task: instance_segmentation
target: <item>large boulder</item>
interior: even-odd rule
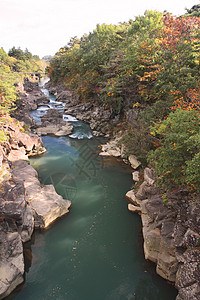
[[[18,232],[17,227],[15,223],[12,219],[7,219],[1,216],[0,225],[0,299],[4,298],[12,292],[17,286],[23,282],[24,267],[23,248],[21,238]]]
[[[102,151],[98,154],[101,156],[109,156],[120,157],[121,155],[121,149],[118,145],[120,139],[118,138],[115,139],[110,141],[105,144],[101,145],[101,149]]]
[[[59,124],[51,125],[51,124],[44,126],[45,127],[41,126],[39,127],[35,130],[37,134],[41,136],[49,135],[61,136],[65,136],[71,134],[73,131],[73,126],[69,123],[66,122],[62,124],[63,125]]]
[[[26,161],[18,161],[13,164],[14,169],[13,170],[13,178],[18,177],[24,182],[24,184],[26,195],[26,200],[29,204],[33,212],[34,218],[34,224],[36,228],[46,228],[54,221],[58,218],[69,212],[69,209],[71,205],[71,202],[62,198],[61,196],[57,194],[53,186],[54,185],[41,186],[38,177],[37,173],[33,167],[29,165]]]
[[[133,169],[137,169],[141,164],[141,162],[137,160],[136,156],[132,155],[131,154],[128,158],[129,161],[131,166]]]
[[[28,188],[27,191],[31,206],[34,212],[35,228],[46,228],[53,222],[58,218],[69,212],[69,209],[72,203],[68,200],[63,199],[60,195],[57,194],[53,185],[46,185],[48,186],[44,186],[39,189],[35,191]]]
[[[73,130],[73,126],[69,123],[63,120],[63,116],[62,113],[57,110],[53,109],[49,109],[45,115],[41,118],[42,123],[37,126],[36,130],[35,130],[38,135],[43,135],[52,134],[56,136],[63,136],[71,134]]]
[[[136,206],[140,206],[141,202],[141,200],[137,199],[137,198],[135,194],[134,190],[131,190],[126,193],[126,197],[130,202],[132,204]]]

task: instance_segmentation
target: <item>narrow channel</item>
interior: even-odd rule
[[[177,293],[174,287],[154,273],[154,265],[145,261],[142,246],[141,221],[138,215],[132,214],[128,211],[125,195],[132,185],[131,169],[119,160],[108,158],[98,157],[98,147],[105,139],[92,137],[89,126],[77,120],[71,116],[65,115],[66,120],[72,121],[75,129],[71,136],[57,137],[46,136],[42,138],[47,151],[43,156],[31,158],[31,163],[38,172],[42,184],[54,184],[55,190],[66,199],[71,200],[72,204],[70,213],[54,223],[47,230],[35,232],[31,241],[25,245],[26,272],[25,277],[25,282],[9,299],[22,300],[20,299],[31,300],[49,299],[86,300],[171,300],[175,299]],[[55,98],[51,96],[50,107],[56,107],[62,111],[64,103],[56,103]],[[39,116],[45,113],[47,107],[41,107],[31,114],[39,120]],[[45,94],[49,94],[47,90],[41,87]]]

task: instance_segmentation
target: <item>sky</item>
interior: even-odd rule
[[[70,38],[75,36],[80,37],[87,33],[91,32],[96,28],[96,24],[116,24],[133,19],[139,15],[143,15],[146,10],[157,10],[161,12],[166,10],[174,15],[178,16],[186,13],[185,8],[190,8],[194,5],[200,3],[199,0],[118,0],[0,0],[0,45],[6,52],[14,46],[17,48],[19,47],[24,50],[27,48],[33,55],[39,55],[41,59],[44,55],[54,55],[58,50],[69,42]]]

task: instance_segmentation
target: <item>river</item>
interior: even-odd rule
[[[25,281],[8,299],[23,300],[45,300],[49,299],[66,300],[174,300],[177,294],[174,287],[155,274],[155,265],[145,260],[142,245],[141,221],[139,216],[128,211],[125,195],[132,185],[131,169],[119,160],[98,156],[98,146],[105,140],[101,138],[93,138],[88,124],[78,121],[74,117],[65,115],[65,119],[71,121],[75,128],[71,136],[57,137],[46,136],[42,138],[47,151],[43,156],[31,158],[31,163],[38,172],[42,184],[54,184],[57,192],[72,202],[71,212],[58,220],[47,229],[43,231],[35,231],[31,241],[25,244],[25,260],[26,264]],[[62,111],[64,103],[56,103],[54,96],[48,94],[47,90],[41,87],[45,94],[49,95],[51,100],[50,107],[56,107]],[[42,107],[31,113],[39,122],[39,116],[45,113],[47,107]]]

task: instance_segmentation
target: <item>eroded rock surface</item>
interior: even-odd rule
[[[63,120],[63,116],[62,113],[57,110],[53,109],[49,109],[45,115],[41,118],[42,123],[38,125],[37,126],[36,130],[35,130],[38,135],[43,135],[52,134],[56,136],[63,136],[71,134],[73,130],[73,126],[69,123]]]
[[[17,286],[23,282],[24,267],[23,248],[22,241],[16,225],[13,219],[8,219],[1,216],[0,225],[0,299],[4,298],[12,292]]]
[[[153,170],[146,168],[144,172],[144,181],[136,192],[133,190],[127,192],[126,196],[130,203],[128,207],[131,212],[140,212],[140,208],[143,227],[144,247],[145,258],[150,260],[156,263],[156,272],[161,276],[169,281],[174,282],[179,292],[176,300],[181,300],[200,299],[200,210],[200,206],[198,201],[193,198],[185,191],[179,191],[165,194],[161,189],[155,186],[155,176]]]
[[[32,82],[27,79],[26,78],[23,85],[23,89],[21,88],[20,90],[21,94],[21,98],[20,100],[16,102],[17,108],[13,115],[18,119],[18,120],[23,121],[27,124],[31,125],[31,126],[35,124],[32,118],[29,114],[30,111],[33,110],[37,109],[38,106],[48,104],[50,100],[49,99],[40,89],[38,82]]]
[[[119,121],[119,116],[116,116],[111,106],[109,109],[106,105],[100,106],[96,105],[94,101],[92,102],[81,102],[80,99],[71,92],[66,90],[65,86],[60,85],[54,86],[51,82],[47,82],[46,86],[50,92],[56,95],[56,100],[60,101],[65,102],[65,106],[64,110],[65,114],[69,114],[72,115],[78,119],[86,122],[90,124],[90,127],[94,136],[98,136],[107,135],[112,129]]]
[[[57,194],[53,186],[41,186],[36,172],[32,166],[30,166],[28,157],[32,155],[40,154],[46,151],[41,140],[37,135],[30,133],[25,133],[23,126],[24,122],[19,122],[14,119],[8,118],[4,123],[1,128],[7,135],[7,140],[1,143],[0,148],[0,169],[1,173],[0,180],[0,299],[4,298],[12,292],[24,279],[23,275],[24,271],[23,243],[31,239],[34,228],[45,228],[51,224],[54,220],[68,212],[71,205],[70,201],[64,199]]]
[[[26,200],[29,204],[33,212],[34,220],[34,224],[36,228],[46,228],[54,221],[59,217],[69,212],[69,207],[71,206],[71,202],[68,200],[64,200],[61,196],[57,194],[52,184],[51,185],[41,186],[38,177],[37,173],[34,168],[27,163],[28,162],[22,161],[18,161],[13,164],[13,178],[20,177],[23,182],[26,193]]]
[[[101,145],[101,152],[98,154],[101,156],[109,156],[120,157],[122,154],[121,148],[118,145],[120,139],[118,138],[115,139],[110,141],[103,145]]]
[[[38,155],[43,153],[46,151],[42,142],[40,138],[36,135],[29,132],[25,133],[24,127],[23,129],[24,124],[23,122],[19,122],[15,119],[11,118],[6,121],[5,121],[3,126],[2,128],[3,130],[6,134],[8,138],[8,141],[3,142],[1,145],[2,148],[4,153],[9,161],[14,161],[20,159],[26,159],[29,157],[27,156]]]

